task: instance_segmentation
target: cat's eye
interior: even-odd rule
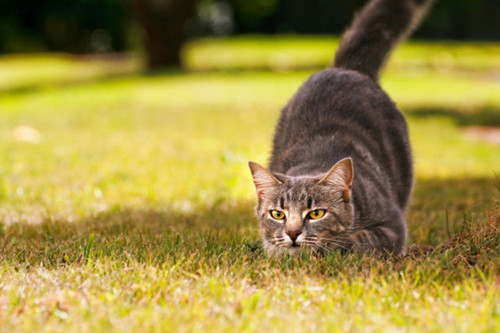
[[[275,210],[271,210],[270,213],[271,217],[276,220],[283,220],[285,216],[285,213],[283,211]]]
[[[324,216],[326,211],[323,209],[317,209],[315,210],[310,212],[307,217],[312,220],[317,220],[323,217]]]

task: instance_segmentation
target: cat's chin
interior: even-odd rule
[[[306,248],[303,246],[299,246],[297,245],[285,247],[278,247],[271,244],[265,241],[264,242],[264,248],[266,251],[268,256],[272,257],[286,255],[290,255],[294,256],[298,254],[299,252],[304,250]]]
[[[303,247],[299,246],[292,246],[287,249],[287,253],[290,255],[297,255],[302,249],[303,251]]]
[[[269,257],[274,257],[278,256],[289,255],[293,256],[297,255],[301,252],[306,251],[310,252],[314,254],[319,254],[314,249],[306,245],[298,245],[298,244],[281,247],[276,246],[269,242],[264,240],[263,244],[266,252]]]

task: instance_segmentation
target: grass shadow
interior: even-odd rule
[[[73,222],[59,221],[48,218],[40,224],[32,225],[22,223],[5,226],[0,230],[0,257],[2,261],[24,269],[41,266],[54,269],[59,267],[110,261],[119,266],[128,265],[132,263],[160,267],[182,263],[187,271],[197,271],[202,267],[209,270],[239,266],[258,269],[276,269],[294,274],[311,273],[334,277],[343,270],[366,273],[376,267],[382,271],[408,265],[413,267],[439,264],[448,270],[459,264],[466,269],[473,266],[500,269],[500,200],[500,191],[491,178],[475,179],[466,178],[447,180],[431,179],[418,182],[408,220],[412,243],[436,245],[432,247],[411,248],[410,255],[403,260],[386,260],[379,264],[380,258],[366,257],[330,255],[324,260],[314,260],[308,256],[297,258],[267,259],[262,250],[253,248],[253,244],[259,240],[258,222],[254,216],[254,202],[245,202],[184,212],[168,209],[164,210],[117,208]]]
[[[237,205],[213,207],[187,212],[178,211],[170,209],[158,210],[149,209],[141,210],[125,208],[117,208],[71,222],[47,218],[39,224],[18,223],[6,226],[0,225],[0,254],[2,260],[27,265],[41,265],[47,267],[54,267],[62,264],[82,262],[84,254],[92,236],[92,255],[96,258],[112,258],[123,260],[132,257],[140,263],[160,264],[172,257],[187,256],[201,249],[205,252],[216,253],[227,251],[224,246],[230,244],[237,247],[243,246],[250,249],[249,244],[258,239],[258,226],[254,218],[254,203],[242,203]]]
[[[87,77],[73,77],[69,76],[61,78],[40,82],[33,82],[25,83],[4,87],[0,87],[0,97],[8,95],[21,95],[28,94],[47,89],[59,89],[75,87],[88,85],[98,83],[112,82],[121,80],[148,77],[171,76],[180,76],[189,73],[189,71],[185,69],[176,67],[151,70],[127,70],[112,72],[105,72]]]
[[[463,110],[440,108],[417,108],[405,110],[405,113],[416,118],[439,117],[444,117],[452,119],[458,126],[500,126],[500,108],[493,106],[487,106],[471,112],[467,112]]]

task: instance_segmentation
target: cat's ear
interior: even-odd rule
[[[343,197],[346,202],[350,201],[353,176],[354,172],[353,167],[353,163],[351,158],[344,158],[335,164],[319,181],[320,184],[328,184],[337,187],[341,187],[343,190]]]
[[[283,183],[275,177],[271,172],[257,163],[252,161],[248,162],[248,163],[253,179],[256,188],[258,199],[260,200],[262,195],[265,190],[276,186]]]

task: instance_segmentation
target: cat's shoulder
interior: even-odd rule
[[[372,96],[385,96],[385,94],[380,86],[368,76],[353,70],[337,68],[329,68],[312,74],[299,89],[295,97],[300,99],[305,98],[309,99],[312,95],[316,99],[322,99],[328,96],[339,95],[347,97],[351,97],[355,99]]]

